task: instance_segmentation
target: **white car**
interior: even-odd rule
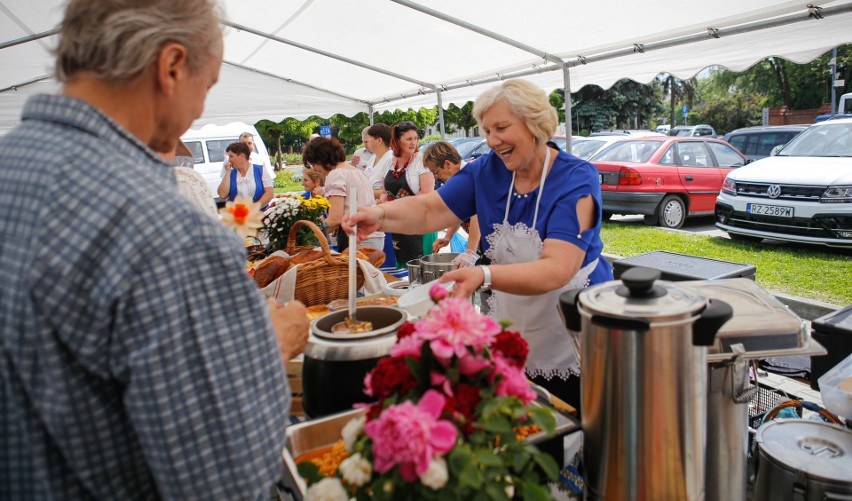
[[[794,138],[775,155],[753,162],[730,173],[725,180],[715,208],[716,226],[728,232],[732,239],[758,241],[765,238],[838,247],[852,248],[852,118],[827,120],[813,125]]]

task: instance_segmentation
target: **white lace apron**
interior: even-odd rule
[[[565,380],[572,375],[579,375],[579,361],[569,334],[558,313],[558,299],[561,293],[570,289],[583,288],[588,285],[590,275],[599,263],[597,259],[578,271],[569,283],[561,288],[535,296],[523,296],[495,291],[489,301],[492,316],[497,320],[506,319],[512,322],[511,329],[519,331],[530,346],[526,367],[527,374],[531,377],[542,376],[549,380],[555,375]],[[509,189],[503,223],[494,223],[492,232],[486,238],[490,246],[486,254],[494,264],[509,264],[529,262],[539,259],[544,245],[536,228],[538,212],[550,161],[550,146],[547,150],[531,227],[521,222],[511,225],[507,223],[515,180],[514,173]]]

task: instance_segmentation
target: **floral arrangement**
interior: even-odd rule
[[[290,229],[296,221],[303,220],[311,221],[320,228],[324,227],[323,219],[330,206],[328,200],[322,197],[314,197],[306,199],[299,195],[285,195],[273,199],[269,204],[263,216],[263,222],[268,240],[267,248],[269,253],[286,248]],[[316,243],[316,238],[309,228],[302,227],[297,231],[296,245],[312,245]]]
[[[546,499],[550,497],[544,479],[555,480],[560,470],[553,458],[523,440],[518,428],[536,426],[548,434],[556,427],[551,410],[531,403],[535,397],[522,370],[528,354],[528,345],[518,333],[506,330],[506,326],[479,314],[468,301],[449,298],[444,288],[435,285],[429,294],[437,304],[424,319],[401,326],[390,356],[381,360],[365,379],[365,393],[378,400],[367,406],[366,414],[347,423],[342,432],[342,439],[348,454],[331,476],[322,475],[315,464],[307,461],[298,464],[299,473],[309,484],[307,498],[312,500],[385,499]]]
[[[221,222],[230,228],[239,236],[244,239],[255,235],[258,229],[263,226],[261,219],[262,215],[259,204],[254,202],[248,197],[236,197],[234,201],[228,201],[224,207],[220,209]]]

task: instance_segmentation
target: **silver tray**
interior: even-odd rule
[[[285,445],[282,451],[284,466],[286,471],[282,480],[283,485],[292,497],[298,501],[303,499],[307,489],[307,485],[303,478],[298,474],[295,458],[303,454],[334,445],[341,437],[341,432],[343,428],[349,421],[365,414],[367,409],[352,410],[297,424],[288,426],[285,433]],[[532,385],[538,396],[532,403],[553,410],[556,421],[556,426],[552,435],[541,432],[526,437],[525,441],[534,444],[538,444],[551,439],[569,434],[580,429],[580,425],[574,418],[570,418],[554,408],[548,401],[549,397],[547,392]]]

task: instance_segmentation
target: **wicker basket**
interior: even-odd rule
[[[246,248],[247,256],[247,261],[254,261],[262,259],[267,257],[266,248],[258,238],[254,237],[247,237],[244,242]]]
[[[287,254],[294,255],[299,249],[295,244],[297,231],[300,226],[307,226],[316,236],[324,255],[319,259],[298,265],[294,298],[302,302],[307,306],[326,304],[334,300],[348,298],[348,255],[332,255],[327,241],[321,230],[312,222],[305,220],[299,220],[290,229],[286,250]],[[364,277],[360,267],[356,267],[357,280],[355,286],[359,289],[364,285]]]

